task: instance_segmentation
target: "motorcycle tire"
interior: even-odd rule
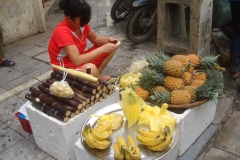
[[[116,0],[113,5],[111,9],[111,13],[110,15],[112,19],[116,22],[123,20],[131,11],[133,7],[131,7],[133,6],[126,3],[124,2],[127,0]]]
[[[130,41],[136,44],[142,43],[148,40],[152,37],[153,33],[155,33],[157,29],[157,14],[155,17],[152,24],[148,27],[147,28],[147,23],[148,23],[153,13],[157,8],[157,5],[154,5],[150,4],[139,8],[136,8],[134,9],[129,17],[127,24],[126,31],[127,36]]]

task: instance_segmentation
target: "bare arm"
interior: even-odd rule
[[[110,43],[116,40],[117,39],[115,39],[111,37],[107,37],[98,35],[92,30],[91,30],[88,35],[88,38],[90,42],[97,46],[101,46],[107,43]]]
[[[103,53],[102,48],[98,48],[93,51],[88,53],[89,54],[80,54],[78,49],[76,45],[68,45],[70,46],[65,46],[64,48],[68,55],[70,59],[76,67],[77,66],[81,65],[87,63],[88,63],[95,59],[97,57],[102,53]]]
[[[73,63],[76,66],[83,65],[81,64],[89,63],[100,55],[104,53],[111,53],[115,51],[118,47],[116,44],[111,43],[107,43],[102,46],[86,54],[83,54],[79,53],[79,51],[76,45],[73,45],[65,46],[64,49],[67,53],[70,59]]]

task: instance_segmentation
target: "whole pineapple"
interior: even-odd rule
[[[176,60],[182,62],[182,63],[186,69],[187,68],[189,67],[190,58],[188,56],[182,55],[174,55],[172,58],[172,60]]]
[[[200,57],[198,55],[194,54],[189,54],[186,56],[190,58],[190,62],[193,67],[196,68],[200,65]]]
[[[206,73],[202,72],[198,72],[200,73],[195,73],[193,77],[195,79],[202,80],[206,81],[207,79],[207,77]]]
[[[176,105],[189,104],[191,101],[191,94],[186,90],[174,90],[171,92],[171,96],[170,103]]]
[[[178,77],[182,74],[184,70],[184,66],[183,66],[182,62],[175,60],[167,60],[169,61],[165,61],[163,68],[165,73],[168,75],[176,77]]]
[[[189,72],[185,72],[180,76],[181,80],[182,78],[184,82],[184,85],[189,85],[191,82],[192,78],[192,74]]]
[[[184,86],[184,90],[187,90],[191,95],[191,97],[192,101],[196,101],[197,99],[197,97],[196,92],[197,88],[198,87],[194,86],[188,85],[190,86]]]
[[[184,84],[184,83],[183,79],[178,78],[171,76],[167,76],[164,81],[164,86],[167,90],[172,91],[174,90],[183,88]]]

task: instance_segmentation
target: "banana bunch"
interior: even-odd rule
[[[110,141],[106,140],[111,136],[112,132],[110,123],[109,125],[101,126],[94,128],[91,127],[90,124],[86,124],[82,132],[82,134],[84,138],[87,145],[91,148],[101,149],[105,149],[109,147],[110,145]]]
[[[164,129],[164,132],[160,132],[148,131],[142,129],[138,129],[138,133],[141,134],[136,137],[138,141],[144,145],[146,145],[148,149],[152,150],[153,151],[162,151],[166,149],[172,141],[172,137],[171,134],[170,129],[167,125]]]
[[[141,154],[140,150],[136,145],[132,137],[131,136],[127,136],[127,142],[126,144],[125,140],[120,136],[117,137],[117,142],[114,143],[114,156],[116,160],[123,160],[125,157],[125,160],[140,160],[141,158]]]

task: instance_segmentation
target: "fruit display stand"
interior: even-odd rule
[[[193,143],[202,133],[209,125],[213,120],[215,115],[216,109],[216,103],[218,102],[211,101],[207,101],[207,102],[198,106],[191,108],[187,109],[182,113],[177,113],[172,112],[173,116],[177,118],[177,121],[179,129],[179,141],[178,156],[181,156]]]
[[[109,159],[114,159],[114,144],[117,140],[118,135],[119,136],[123,136],[121,137],[125,138],[129,136],[133,137],[135,143],[139,148],[141,152],[141,159],[144,160],[160,159],[163,160],[174,160],[177,158],[179,142],[179,134],[178,127],[177,123],[176,123],[171,132],[172,140],[168,148],[160,152],[155,152],[150,150],[144,145],[140,143],[139,142],[136,137],[139,135],[138,130],[140,128],[146,129],[147,127],[143,125],[139,125],[135,124],[129,128],[128,123],[125,116],[124,118],[121,127],[116,130],[114,130],[110,138],[111,143],[109,147],[107,149],[103,150],[93,149],[89,147],[88,146],[85,142],[85,141],[82,136],[76,141],[75,146],[76,156],[78,160],[86,159],[91,160],[98,159],[102,159],[106,160]],[[94,113],[94,115],[105,115],[113,113],[123,115],[123,111],[119,103],[115,103],[115,104],[110,105],[103,108]],[[84,126],[89,124],[89,125],[93,127],[97,125],[98,117],[89,117],[85,122]]]
[[[59,160],[65,160],[69,159],[73,160],[76,159],[75,149],[74,148],[74,144],[81,134],[81,130],[85,121],[91,114],[104,107],[114,103],[118,102],[119,98],[119,89],[116,87],[116,91],[110,95],[105,99],[101,102],[97,103],[88,109],[84,112],[76,116],[65,123],[58,120],[54,118],[49,116],[33,107],[31,103],[27,103],[26,109],[29,119],[35,140],[38,147],[53,157]]]

